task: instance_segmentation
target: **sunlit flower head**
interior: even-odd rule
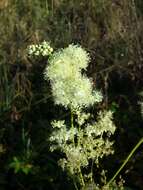
[[[28,46],[27,51],[29,56],[43,56],[43,57],[51,55],[53,51],[53,49],[50,45],[49,42],[43,41],[42,43],[37,45],[38,44],[33,44]]]
[[[56,104],[60,104],[67,108],[68,107],[75,109],[75,108],[80,107],[87,107],[94,104],[96,102],[100,102],[102,99],[102,94],[95,90],[93,92],[92,84],[90,80],[84,75],[81,74],[82,70],[82,69],[86,69],[87,66],[90,59],[88,53],[79,46],[75,45],[71,44],[73,45],[70,45],[66,48],[54,53],[51,57],[49,61],[49,65],[46,67],[45,72],[45,78],[50,80],[51,81],[52,91],[55,101]]]

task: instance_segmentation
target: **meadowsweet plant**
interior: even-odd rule
[[[55,103],[59,105],[63,105],[65,108],[69,108],[73,111],[78,109],[79,108],[87,107],[94,104],[99,102],[102,100],[102,96],[100,92],[92,89],[92,84],[91,80],[86,77],[87,76],[81,74],[82,69],[86,70],[88,63],[90,59],[88,53],[79,46],[73,45],[69,45],[68,47],[57,52],[53,53],[49,61],[49,64],[46,68],[45,73],[45,78],[51,80],[52,92],[55,99]]]
[[[92,88],[92,82],[82,71],[87,69],[88,64],[90,60],[89,54],[81,47],[76,45],[71,44],[66,48],[62,49],[59,51],[55,52],[50,56],[49,61],[44,73],[45,80],[50,80],[53,96],[54,96],[55,104],[64,106],[65,108],[70,110],[70,123],[64,120],[53,121],[51,124],[53,128],[53,131],[49,139],[51,143],[50,150],[53,151],[57,149],[64,153],[65,157],[61,158],[59,161],[59,165],[73,178],[76,189],[80,187],[83,189],[88,188],[91,184],[94,185],[94,189],[99,187],[99,185],[95,184],[93,178],[93,165],[99,167],[99,162],[103,157],[113,153],[112,145],[113,143],[109,139],[112,134],[114,134],[115,128],[113,121],[112,112],[110,111],[99,112],[98,116],[96,121],[93,121],[91,114],[86,112],[86,108],[87,108],[102,101],[102,96],[101,92],[97,90]],[[85,175],[84,170],[88,170],[87,171]]]

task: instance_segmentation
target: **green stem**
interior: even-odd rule
[[[78,190],[77,184],[76,183],[73,177],[73,182],[76,190]]]
[[[80,146],[81,139],[81,135],[80,135],[78,137],[78,146]],[[80,134],[81,129],[81,126],[79,126],[78,133]]]
[[[75,147],[74,134],[74,115],[72,109],[71,110],[71,128],[73,131],[73,143]],[[81,181],[82,186],[86,186],[85,185],[83,177],[80,166],[79,169],[79,173]],[[76,189],[77,190],[78,190],[78,188],[74,180],[74,185]]]
[[[73,131],[73,143],[75,146],[74,135],[74,124],[73,120],[74,122],[73,111],[71,109],[71,128]]]
[[[92,184],[93,181],[93,164],[94,162],[92,158],[91,170],[91,177],[90,178]]]
[[[126,159],[118,170],[115,174],[107,184],[108,188],[109,186],[114,180],[124,167],[132,156],[137,149],[143,142],[143,136],[136,145],[129,154]]]
[[[74,127],[73,122],[73,113],[71,109],[71,128],[73,128]]]
[[[85,185],[85,184],[81,170],[80,166],[79,168],[79,173],[81,181],[83,188]]]

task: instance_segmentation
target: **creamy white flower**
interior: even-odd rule
[[[86,69],[88,65],[90,59],[88,53],[80,47],[72,44],[66,48],[59,51],[53,53],[49,60],[49,63],[46,68],[44,74],[46,79],[50,80],[55,103],[63,105],[66,108],[70,108],[75,117],[73,122],[71,119],[71,127],[67,126],[64,121],[56,121],[52,122],[52,126],[56,129],[51,133],[50,139],[49,139],[51,143],[50,148],[51,152],[57,149],[64,153],[65,157],[59,160],[59,165],[64,169],[62,170],[67,170],[70,174],[79,176],[79,179],[81,179],[81,168],[88,167],[91,160],[95,163],[98,168],[100,159],[108,155],[113,153],[112,144],[114,144],[107,139],[110,137],[109,133],[113,134],[115,130],[115,126],[112,120],[112,112],[108,111],[104,112],[100,112],[98,115],[97,121],[93,123],[89,122],[90,114],[85,112],[83,112],[83,108],[89,107],[89,106],[102,101],[102,94],[98,91],[93,89],[91,80],[84,75],[82,75],[82,69]],[[105,135],[103,139],[103,134]]]
[[[36,44],[37,45],[32,44],[34,45],[29,45],[27,49],[29,57],[30,56],[47,56],[51,55],[52,51],[53,53],[53,48],[51,48],[48,42],[45,41],[43,42],[42,43],[38,45]]]
[[[79,46],[73,45],[69,45],[68,47],[59,51],[54,53],[51,57],[49,61],[49,65],[46,67],[45,72],[45,77],[46,79],[50,79],[51,82],[53,95],[55,99],[55,104],[60,104],[67,108],[68,107],[75,109],[78,107],[87,107],[94,104],[94,103],[99,102],[102,100],[101,95],[102,94],[97,91],[93,91],[92,84],[92,83],[87,77],[82,75],[81,73],[82,69],[86,69],[87,66],[90,59],[88,53]]]

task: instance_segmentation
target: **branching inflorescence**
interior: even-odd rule
[[[114,134],[115,126],[112,120],[112,112],[110,111],[99,112],[98,117],[96,122],[91,121],[91,117],[90,113],[86,113],[84,110],[89,107],[96,103],[100,103],[102,100],[102,96],[101,92],[97,90],[93,90],[92,82],[87,76],[82,74],[82,71],[87,69],[88,64],[90,60],[89,54],[85,50],[79,46],[71,44],[68,47],[56,52],[51,55],[49,59],[49,63],[45,69],[44,76],[46,80],[50,80],[53,96],[54,96],[55,104],[64,106],[65,108],[70,110],[71,114],[71,121],[69,127],[65,120],[59,121],[53,121],[51,124],[54,129],[50,137],[51,147],[51,152],[58,149],[64,153],[66,157],[59,159],[59,165],[71,175],[69,176],[77,176],[77,182],[74,181],[75,185],[78,181],[82,188],[84,188],[88,182],[93,183],[93,171],[89,169],[89,174],[84,175],[83,168],[88,168],[90,164],[89,164],[92,160],[92,166],[95,164],[98,168],[100,159],[108,155],[113,153],[112,144],[109,140],[110,135]]]
[[[88,53],[79,46],[73,45],[69,45],[68,47],[57,52],[53,54],[45,71],[45,77],[46,79],[50,79],[52,88],[53,95],[55,99],[55,103],[63,105],[66,108],[76,109],[79,107],[87,107],[94,104],[96,102],[100,102],[102,98],[102,94],[97,91],[93,91],[92,88],[92,84],[90,80],[86,76],[82,75],[81,74],[82,69],[86,69],[88,65],[89,59],[90,59]]]
[[[51,123],[53,130],[51,134],[49,139],[50,143],[50,151],[60,150],[65,156],[61,158],[58,162],[62,169],[68,173],[70,177],[72,177],[76,189],[84,189],[82,190],[91,189],[97,190],[101,189],[104,190],[116,188],[117,186],[113,178],[109,185],[106,180],[105,172],[103,169],[101,173],[102,179],[102,186],[96,183],[93,176],[95,166],[100,167],[99,163],[102,158],[114,152],[112,148],[113,142],[109,141],[110,136],[114,134],[116,128],[113,122],[113,118],[111,110],[105,111],[99,111],[96,121],[93,120],[94,117],[86,111],[89,107],[101,102],[103,98],[101,92],[93,88],[91,79],[90,79],[84,74],[86,70],[90,60],[89,54],[80,46],[72,44],[65,48],[58,51],[53,52],[53,49],[48,42],[44,41],[44,42],[38,45],[30,45],[28,48],[28,55],[34,57],[44,56],[48,58],[48,63],[46,67],[44,72],[44,76],[45,80],[49,80],[51,84],[51,88],[55,103],[58,105],[62,105],[65,109],[70,110],[71,115],[70,122],[64,120],[52,121]],[[118,185],[118,189],[122,190],[123,186],[121,184],[121,189]]]
[[[64,120],[55,120],[51,123],[53,130],[49,139],[50,141],[50,151],[59,150],[66,155],[58,161],[59,164],[73,179],[76,190],[79,187],[84,190],[88,189],[101,190],[110,190],[115,189],[122,190],[124,189],[122,179],[119,186],[115,181],[116,176],[119,174],[134,153],[143,142],[143,137],[139,141],[129,154],[121,166],[109,182],[106,181],[105,170],[101,171],[102,179],[102,185],[96,184],[93,177],[93,166],[99,167],[100,160],[104,157],[114,152],[112,148],[113,142],[110,141],[110,136],[114,134],[116,128],[113,122],[112,112],[110,110],[106,111],[99,111],[96,121],[93,121],[93,118],[91,114],[87,112],[87,108],[101,102],[103,97],[100,91],[93,89],[92,82],[82,71],[86,71],[90,58],[88,53],[80,46],[71,44],[68,47],[55,52],[48,42],[45,41],[38,45],[30,45],[28,48],[28,55],[32,57],[38,57],[42,56],[48,58],[48,64],[45,69],[44,76],[45,79],[50,81],[55,104],[61,105],[66,109],[70,110],[71,115],[70,120],[70,124]],[[143,104],[141,100],[139,103],[141,107],[141,113],[143,116]]]

